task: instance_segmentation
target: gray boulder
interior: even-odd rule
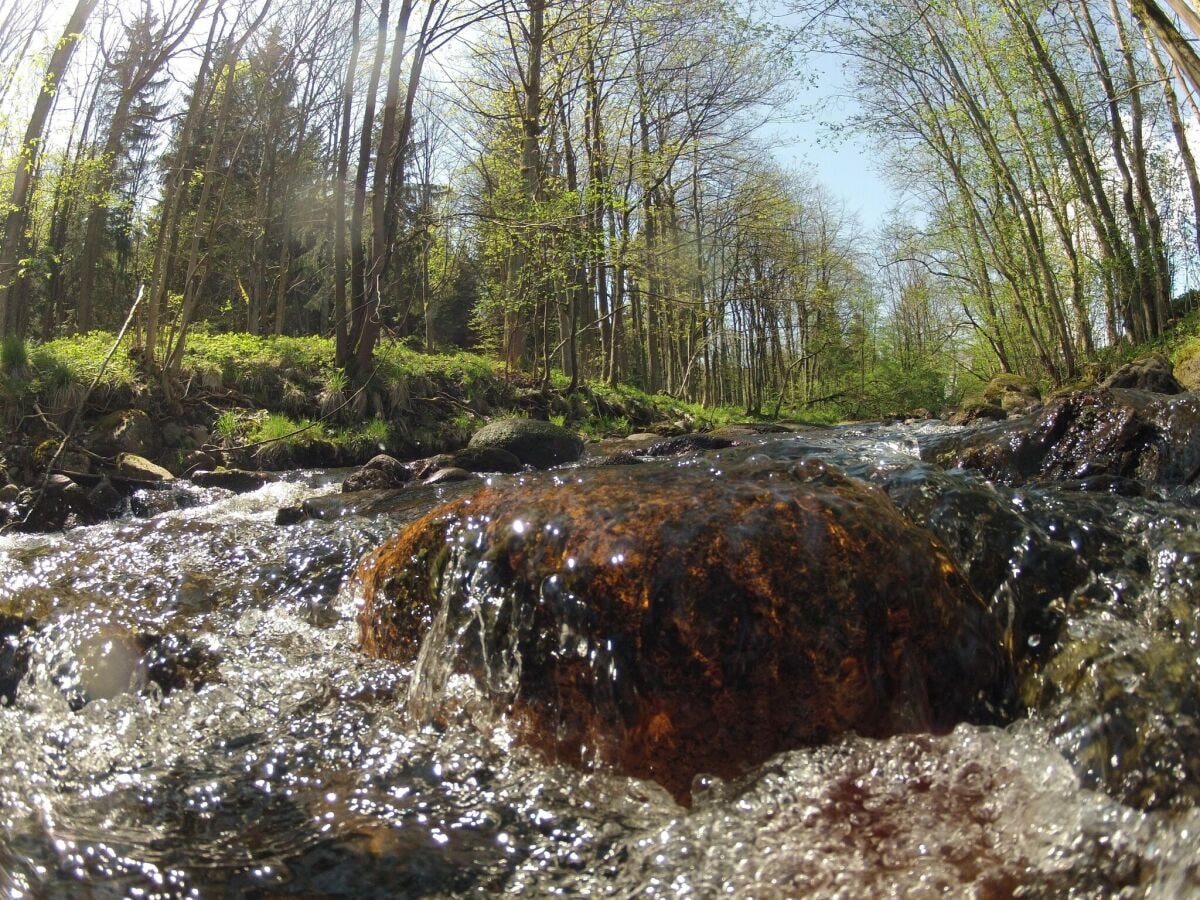
[[[475,433],[468,444],[471,449],[497,448],[508,451],[523,463],[541,469],[578,460],[583,452],[583,440],[573,432],[549,422],[531,419],[505,419],[492,422]]]
[[[1163,354],[1153,353],[1134,360],[1118,369],[1102,383],[1101,387],[1134,389],[1169,395],[1183,393],[1185,389],[1174,375],[1170,361]]]
[[[1022,376],[1009,373],[994,376],[985,387],[982,396],[986,403],[998,406],[1006,413],[1022,413],[1030,410],[1039,405],[1041,401],[1041,394],[1036,384]]]
[[[160,432],[146,412],[135,409],[117,411],[98,420],[86,443],[87,449],[101,456],[115,456],[121,453],[132,453],[144,456],[153,456],[162,449],[162,438]]]
[[[128,478],[150,481],[170,481],[174,479],[174,475],[168,470],[134,453],[120,453],[116,460],[116,467],[119,474]]]

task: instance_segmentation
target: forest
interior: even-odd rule
[[[119,897],[1200,898],[1200,0],[0,0],[0,872],[4,897]]]
[[[1156,341],[1190,310],[1200,256],[1196,57],[1186,36],[1200,32],[1200,19],[1184,0],[1030,3],[1023,0],[713,0],[75,0],[6,0],[0,7],[0,325],[6,346],[128,326],[140,363],[169,379],[197,334],[230,333],[327,338],[336,365],[351,382],[369,377],[381,341],[425,352],[479,351],[538,383],[607,383],[762,415],[830,409],[850,418],[947,407],[997,373],[1014,373],[1051,387],[1080,382],[1105,355]],[[854,112],[835,129],[870,139],[880,168],[906,196],[884,223],[867,228],[816,172],[790,170],[774,160],[772,124],[804,117],[796,100],[819,56],[844,68]]]

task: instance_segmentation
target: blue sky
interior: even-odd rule
[[[863,229],[875,230],[887,213],[901,201],[901,194],[882,176],[875,152],[866,139],[835,130],[836,126],[855,113],[855,101],[849,97],[841,60],[829,53],[813,53],[809,61],[816,76],[815,86],[799,86],[792,105],[794,121],[771,125],[766,131],[774,147],[774,155],[782,165],[811,173],[815,179],[844,201],[848,210],[857,212]]]

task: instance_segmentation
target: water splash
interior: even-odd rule
[[[937,473],[914,459],[920,428],[825,430],[693,458],[688,464],[721,470],[753,453],[772,460],[818,455],[874,481],[964,555],[979,554],[973,572],[997,603],[1049,610],[1047,620],[1030,620],[1032,684],[1054,696],[1007,730],[962,726],[946,737],[849,738],[832,746],[780,754],[735,783],[698,777],[693,808],[685,811],[654,783],[552,765],[507,740],[502,722],[480,730],[469,716],[420,725],[408,708],[410,692],[466,689],[433,660],[418,661],[419,674],[357,653],[355,565],[360,555],[438,501],[433,493],[392,514],[274,526],[273,510],[331,489],[317,481],[269,486],[254,494],[59,535],[0,537],[0,610],[40,619],[14,706],[0,706],[0,887],[11,896],[238,894],[378,896],[587,895],[818,897],[969,895],[1180,897],[1200,894],[1195,849],[1200,817],[1187,793],[1168,803],[1138,795],[1146,783],[1186,783],[1197,753],[1191,735],[1200,643],[1195,596],[1200,570],[1200,514],[1144,498],[1043,488],[989,489],[967,475]],[[147,632],[185,635],[220,657],[200,687],[169,692],[126,665],[118,685],[72,711],[71,664],[94,661],[88,636]],[[982,513],[994,517],[1003,563],[989,566],[966,538]],[[1120,721],[1132,722],[1135,739],[1111,760]],[[503,616],[504,597],[469,614]],[[522,663],[508,648],[492,648],[512,668]],[[488,677],[500,688],[512,672],[497,669]]]

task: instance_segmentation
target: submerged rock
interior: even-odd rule
[[[1079,551],[1090,535],[1071,533],[1056,539],[1016,510],[1005,496],[984,482],[951,476],[924,466],[893,472],[880,484],[907,518],[932,532],[948,550],[975,591],[992,605],[993,614],[1005,624],[1017,662],[1043,660],[1054,644],[1065,621],[1063,602],[1088,581],[1089,570]]]
[[[149,518],[163,513],[181,509],[193,508],[204,502],[202,494],[186,485],[173,481],[167,489],[139,489],[129,496],[129,511],[135,516],[141,518]]]
[[[157,685],[165,696],[176,690],[188,689],[197,691],[214,679],[220,662],[220,656],[205,645],[194,641],[187,635],[175,633],[162,634],[149,632],[143,632],[136,635],[136,643],[143,652],[138,663],[144,668],[146,680]]]
[[[1089,616],[1072,629],[1081,636],[1066,637],[1044,668],[1022,681],[1023,700],[1043,716],[1060,751],[1078,770],[1085,787],[1101,789],[1122,803],[1143,809],[1196,807],[1200,800],[1200,696],[1194,675],[1196,649],[1179,642],[1154,638],[1135,624]]]
[[[583,443],[579,436],[573,432],[549,422],[532,419],[505,419],[492,422],[479,430],[470,438],[469,447],[475,449],[496,448],[508,451],[523,463],[541,469],[578,460],[583,453]]]
[[[446,687],[452,675],[466,674],[527,741],[557,759],[576,764],[604,763],[659,782],[682,800],[699,772],[731,777],[785,749],[821,743],[846,732],[880,736],[909,731],[946,730],[961,720],[993,721],[1006,716],[1012,689],[1011,660],[1002,645],[1001,628],[931,534],[906,522],[882,492],[820,464],[757,463],[731,466],[723,475],[651,465],[582,470],[567,481],[535,477],[483,490],[432,512],[365,559],[360,570],[367,591],[360,619],[363,648],[375,655],[417,664],[410,698],[416,715],[436,717],[448,701]]]
[[[93,701],[110,699],[131,691],[144,691],[153,683],[164,696],[181,689],[198,690],[215,678],[221,657],[206,646],[183,634],[130,631],[110,626],[84,638],[60,664],[52,679],[66,696],[69,707],[76,712]]]

